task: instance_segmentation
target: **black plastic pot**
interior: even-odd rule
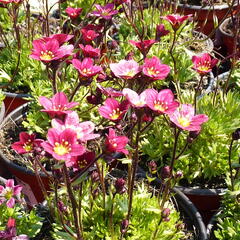
[[[221,211],[218,211],[218,212],[214,214],[214,215],[209,222],[207,226],[207,233],[208,239],[213,240],[217,240],[214,235],[214,230],[218,229],[217,228],[217,219],[221,213]]]
[[[16,164],[12,161],[7,158],[4,153],[0,150],[0,164],[5,167],[3,167],[3,175],[9,175],[10,172],[15,178],[18,184],[22,185],[23,186],[23,190],[22,191],[26,197],[26,200],[29,206],[34,205],[43,201],[44,197],[40,187],[36,176],[34,172]],[[11,121],[15,122],[21,119],[26,114],[28,107],[28,103],[26,103],[10,113],[4,120],[0,126],[1,130],[7,122]],[[50,180],[44,173],[40,172],[39,174],[44,185],[47,190],[49,190]]]

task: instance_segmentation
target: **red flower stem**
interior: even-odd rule
[[[201,75],[200,78],[200,80],[197,87],[195,91],[194,100],[194,105],[195,115],[197,111],[197,96],[203,81],[203,76],[205,75]]]
[[[83,187],[83,183],[81,181],[80,185],[79,194],[78,210],[79,219],[79,223],[81,231],[82,233],[83,231],[82,216],[82,210],[81,212],[82,208],[82,196],[83,192],[82,191]]]
[[[77,236],[77,240],[83,240],[80,229],[78,220],[77,207],[78,209],[77,203],[72,190],[72,187],[68,172],[66,165],[64,163],[62,170],[63,168],[63,173],[67,189],[72,208],[73,215],[75,228]]]
[[[132,209],[133,192],[135,177],[138,164],[138,160],[139,156],[138,153],[140,136],[141,132],[140,133],[141,127],[141,120],[142,116],[140,112],[138,115],[137,132],[135,146],[135,150],[133,158],[132,169],[131,173],[132,172],[130,185],[129,194],[129,198],[128,209],[127,220],[131,219],[130,218],[131,213]]]
[[[49,15],[48,4],[48,0],[45,0],[45,6],[46,10],[45,8],[46,12],[45,18],[46,24],[46,30],[45,28],[46,32],[46,35],[49,36],[50,35],[49,22]]]
[[[179,158],[184,152],[188,146],[189,144],[187,141],[185,145],[179,154],[175,157],[175,161],[179,159]]]
[[[228,158],[228,163],[230,172],[231,186],[231,190],[234,191],[234,180],[232,168],[231,158],[232,148],[234,140],[232,139],[229,147]]]

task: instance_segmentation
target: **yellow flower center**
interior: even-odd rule
[[[162,103],[164,102],[156,101],[155,99],[154,104],[155,111],[156,110],[162,112],[163,112],[168,109],[167,104]]]
[[[5,190],[7,191],[5,192],[4,197],[8,200],[12,198],[13,194],[13,190],[10,188]]]
[[[40,59],[43,60],[51,60],[55,57],[53,53],[51,51],[45,50],[47,51],[41,51]]]
[[[84,68],[82,71],[83,74],[91,74],[92,72],[90,69]]]
[[[147,71],[149,75],[155,75],[159,74],[159,71],[155,71],[157,70],[153,68],[155,67],[150,67],[152,68],[148,68]]]
[[[129,70],[128,73],[127,71],[125,75],[131,77],[135,76],[135,72],[133,70]]]
[[[33,149],[33,145],[32,142],[30,143],[25,143],[23,147],[27,152],[31,151]]]
[[[60,143],[56,142],[55,145],[55,147],[53,149],[55,153],[61,156],[67,154],[71,151],[71,144],[68,143],[68,141],[61,140],[63,141]]]
[[[84,159],[78,162],[78,166],[81,170],[81,168],[85,168],[87,165],[87,161]]]
[[[188,127],[190,124],[191,123],[189,119],[185,117],[179,117],[178,120],[179,124],[184,127]]]
[[[114,120],[118,119],[121,114],[121,112],[119,108],[116,109],[115,108],[111,114],[109,114],[109,117],[113,120]]]

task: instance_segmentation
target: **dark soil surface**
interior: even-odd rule
[[[195,5],[200,6],[210,6],[214,4],[215,5],[220,5],[225,4],[228,2],[225,0],[212,0],[214,1],[210,0],[181,0],[180,3],[183,4]]]

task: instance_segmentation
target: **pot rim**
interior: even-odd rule
[[[2,102],[0,109],[0,125],[4,119],[5,113],[5,109],[6,111],[4,102]]]
[[[6,123],[7,123],[10,121],[15,121],[19,120],[22,116],[26,115],[26,111],[28,107],[29,103],[26,103],[24,104],[13,111],[6,117],[0,125],[0,129],[2,129]],[[12,161],[6,158],[4,153],[3,153],[0,148],[0,161],[6,162],[5,163],[7,167],[12,168],[17,171],[24,172],[22,173],[28,174],[34,176],[35,174],[33,171],[22,166],[16,164]],[[39,174],[42,177],[47,177],[47,176],[44,172],[40,171]],[[52,173],[48,171],[48,173],[51,177],[52,175]]]
[[[213,196],[222,194],[227,190],[224,188],[210,189],[194,188],[190,187],[176,186],[176,188],[185,194],[194,195],[202,195]]]

